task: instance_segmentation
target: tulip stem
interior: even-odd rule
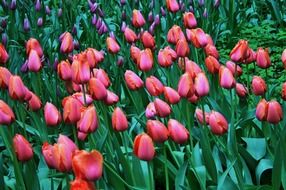
[[[148,168],[149,182],[150,183],[149,186],[150,184],[150,189],[155,189],[153,187],[153,183],[152,170],[151,165],[152,161],[148,161],[150,162],[147,162]]]
[[[248,64],[246,64],[246,68],[247,74],[246,72],[247,78],[247,88],[249,91],[250,84],[250,80],[249,76],[250,78],[249,68]]]
[[[85,87],[83,83],[82,85],[82,88],[84,101],[84,105],[87,106],[86,97]]]
[[[165,189],[168,190],[169,190],[169,181],[168,172],[167,163],[168,161],[167,156],[166,147],[164,144],[164,152],[165,162],[164,166],[165,172],[165,178],[166,182]]]

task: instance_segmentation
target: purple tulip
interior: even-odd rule
[[[8,37],[6,33],[3,33],[2,36],[2,44],[6,47],[8,39]]]
[[[164,8],[162,7],[161,6],[160,11],[163,17],[167,16],[166,15],[166,12]]]
[[[125,22],[126,18],[126,13],[127,12],[123,11],[121,16],[122,20],[124,20]]]
[[[126,0],[120,0],[120,3],[122,6],[126,4]]]
[[[43,24],[43,18],[41,17],[39,17],[37,21],[37,24],[40,28]]]
[[[122,56],[119,56],[117,62],[116,62],[119,67],[121,67],[123,65],[124,59]]]
[[[92,25],[96,26],[97,20],[97,16],[94,14],[92,18]]]
[[[77,33],[77,28],[75,24],[74,25],[72,29],[72,34],[76,35]]]
[[[7,8],[8,6],[8,2],[7,4],[6,0],[2,0],[1,2],[1,6],[2,4],[3,8]]]
[[[41,4],[40,0],[37,0],[35,5],[35,9],[36,11],[40,11],[41,9]]]
[[[78,41],[76,40],[73,41],[74,48],[75,50],[79,50],[80,49],[80,45]]]
[[[123,20],[121,27],[121,31],[124,32],[127,26],[125,22]]]
[[[160,16],[157,14],[155,17],[154,22],[156,26],[160,24]]]
[[[27,32],[30,30],[30,23],[28,19],[29,18],[25,18],[24,20],[23,27],[24,31]]]
[[[10,9],[13,10],[15,10],[17,6],[16,7],[17,3],[16,0],[12,0],[10,5]]]
[[[8,20],[4,19],[2,20],[1,21],[1,26],[4,30],[7,26],[7,21]]]
[[[154,21],[154,17],[152,12],[150,11],[148,15],[148,22],[152,23]]]
[[[21,66],[20,71],[23,73],[27,73],[28,71],[28,60],[26,60],[24,64]]]
[[[100,8],[98,8],[97,11],[100,17],[104,17],[104,13],[102,9]]]
[[[203,17],[206,18],[208,17],[208,13],[206,8],[205,8],[203,13]]]
[[[58,11],[58,17],[61,17],[62,15],[62,8],[59,8]]]
[[[155,22],[153,22],[149,28],[149,33],[153,35],[154,35],[155,25],[156,27]]]
[[[99,30],[102,24],[102,19],[100,18],[98,18],[96,25],[96,29]]]
[[[204,6],[205,2],[204,0],[198,0],[199,7],[200,5],[201,7]]]
[[[219,7],[220,3],[220,0],[215,0],[214,2],[214,6],[215,8]]]
[[[50,15],[51,13],[51,11],[48,5],[45,6],[45,11],[47,15]]]

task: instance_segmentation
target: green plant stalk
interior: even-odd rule
[[[148,169],[149,183],[149,185],[150,189],[154,189],[153,181],[153,177],[152,168],[151,169],[152,165],[151,167],[152,161],[147,161]]]
[[[168,160],[167,157],[166,147],[164,143],[164,154],[165,162],[164,166],[165,176],[165,186],[166,190],[169,190],[169,180],[168,171],[167,164],[166,164]]]
[[[82,84],[82,88],[84,99],[84,106],[88,105],[87,104],[86,99],[86,95],[85,88],[84,84]]]

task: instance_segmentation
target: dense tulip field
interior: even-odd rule
[[[281,1],[267,0],[264,5],[261,1],[209,0],[113,0],[108,1],[84,0],[1,0],[0,15],[1,42],[0,47],[0,190],[57,190],[132,189],[136,190],[155,189],[229,190],[286,189],[286,92],[286,75],[283,71],[286,66],[286,43],[276,47],[265,47],[257,41],[255,47],[250,39],[239,38],[252,23],[261,31],[259,24],[264,19],[282,29],[286,27],[285,3]],[[280,38],[286,40],[286,32]]]

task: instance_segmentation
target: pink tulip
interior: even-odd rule
[[[224,116],[218,112],[214,111],[213,110],[210,114],[209,119],[209,123],[212,133],[216,134],[217,135],[222,135],[227,132],[228,128],[228,123]]]
[[[168,122],[168,128],[169,134],[171,138],[175,143],[182,144],[186,142],[189,138],[189,131],[185,128],[183,124],[182,124],[176,120],[172,119],[171,118]]]
[[[156,142],[161,143],[165,142],[168,138],[168,131],[165,125],[159,121],[155,120],[148,120],[146,125],[147,127],[147,132],[150,137]]]

